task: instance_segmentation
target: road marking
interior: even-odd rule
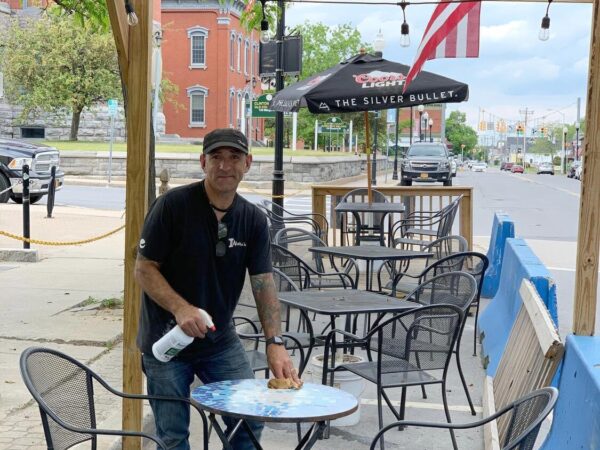
[[[566,189],[542,183],[511,173],[508,175],[511,176],[517,179],[535,184],[557,190],[579,198],[581,194],[573,192]]]
[[[406,407],[410,408],[421,409],[444,410],[443,404],[436,403],[414,402],[406,402]],[[459,412],[470,412],[470,409],[468,405],[453,405],[449,406],[449,410]],[[368,399],[364,398],[360,400],[362,405],[377,406],[377,399]],[[481,406],[474,406],[475,412],[481,413],[483,410]],[[400,406],[400,401],[392,401],[392,405],[396,407]]]

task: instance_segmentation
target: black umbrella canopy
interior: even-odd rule
[[[468,85],[464,83],[426,71],[420,72],[410,85],[406,92],[402,92],[409,66],[386,60],[380,57],[367,54],[359,54],[335,66],[292,85],[276,93],[270,103],[269,108],[274,111],[293,112],[307,106],[311,113],[335,113],[410,107],[421,104],[460,102],[468,100]]]

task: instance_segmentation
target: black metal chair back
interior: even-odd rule
[[[331,269],[325,267],[323,259],[319,253],[308,251],[312,247],[325,247],[328,245],[315,234],[304,229],[293,227],[291,228],[285,228],[278,231],[275,236],[273,242],[274,243],[288,249],[303,260],[308,265],[317,272],[324,272]]]
[[[349,235],[356,234],[360,234],[362,241],[379,241],[381,235],[385,234],[385,230],[381,229],[381,220],[384,213],[361,213],[361,229],[357,230],[357,225],[354,220],[354,216],[350,213],[336,213],[336,220],[340,225],[341,238],[342,240],[341,245],[353,245],[355,242],[350,242]],[[368,189],[364,188],[359,188],[346,193],[342,198],[339,203],[345,203],[368,202]],[[389,202],[388,198],[382,193],[376,190],[372,190],[372,203],[385,203]],[[372,225],[367,225],[371,219]]]
[[[301,290],[309,287],[310,277],[308,270],[302,260],[289,250],[276,244],[271,245],[272,264],[274,269],[276,268],[283,273]]]
[[[507,434],[501,444],[503,450],[532,450],[538,435],[541,424],[554,408],[558,399],[558,390],[552,387],[546,387],[527,394],[494,414],[479,421],[463,424],[441,423],[410,421],[398,421],[385,426],[376,434],[371,443],[370,450],[374,450],[379,442],[383,440],[384,435],[390,430],[395,430],[399,427],[412,426],[428,428],[437,428],[454,430],[459,429],[467,429],[480,427],[494,420],[508,420],[509,425]]]
[[[274,203],[267,200],[263,200],[256,204],[261,211],[265,213],[270,223],[272,241],[277,231],[287,226],[298,227],[302,227],[306,228],[327,242],[329,226],[327,220],[323,215],[314,213],[300,214],[293,213]]]
[[[208,422],[204,413],[188,399],[173,397],[144,395],[123,393],[112,388],[98,375],[88,367],[68,355],[53,349],[37,347],[27,348],[21,355],[20,362],[21,375],[26,386],[39,406],[47,446],[48,450],[65,450],[83,442],[90,441],[92,450],[97,449],[97,435],[142,437],[154,441],[160,449],[167,449],[166,444],[157,436],[147,433],[134,431],[98,429],[95,404],[98,388],[102,388],[111,394],[124,398],[140,400],[153,400],[183,402],[195,408],[200,415],[203,423],[204,437],[203,435],[204,448],[208,449]]]

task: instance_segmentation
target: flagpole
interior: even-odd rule
[[[365,119],[365,148],[367,156],[367,176],[368,200],[369,206],[372,202],[372,192],[371,187],[372,189],[371,168],[371,164],[370,155],[371,151],[370,146],[369,120],[369,111],[364,111]]]

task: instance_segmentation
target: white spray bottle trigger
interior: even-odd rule
[[[199,308],[200,313],[202,316],[208,329],[213,332],[217,330],[214,324],[210,315],[204,310]]]

